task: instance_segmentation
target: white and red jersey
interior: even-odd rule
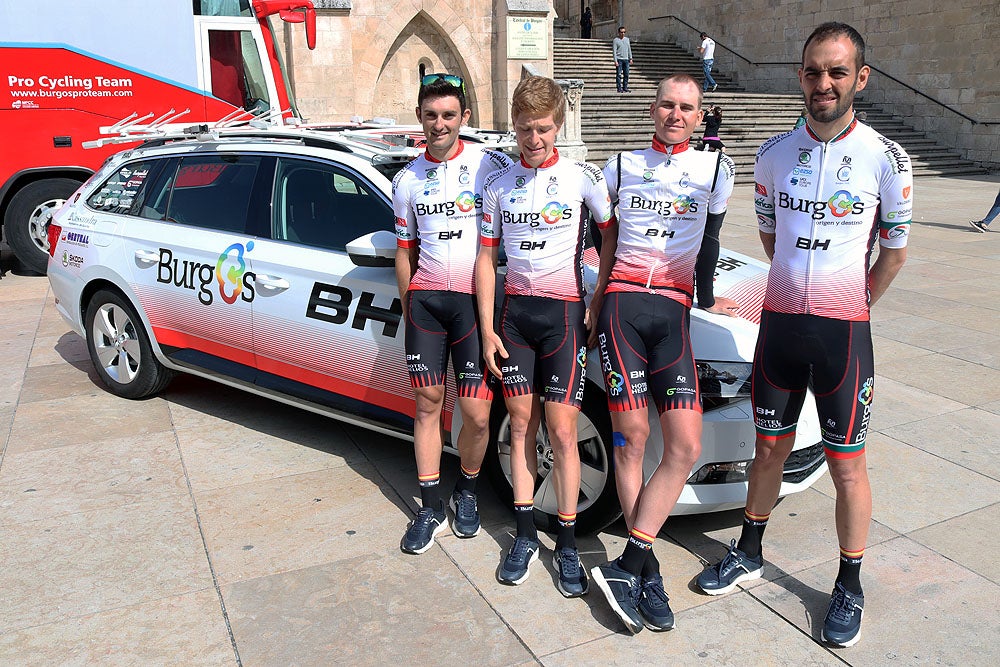
[[[446,290],[471,294],[475,292],[474,268],[478,247],[478,232],[483,209],[483,186],[488,175],[511,164],[511,160],[502,154],[459,140],[458,153],[447,161],[437,161],[426,152],[409,163],[393,180],[393,206],[396,223],[397,245],[402,248],[419,247],[416,270],[411,278],[409,289],[419,290]]]
[[[691,307],[693,299],[695,265],[704,234],[707,215],[725,212],[733,188],[736,165],[723,153],[691,150],[689,140],[669,147],[654,136],[650,148],[623,153],[608,160],[603,171],[612,200],[618,205],[618,239],[616,257],[606,292],[643,292],[666,296]]]
[[[828,143],[821,140],[805,126],[770,139],[758,151],[755,169],[756,190],[755,203],[760,231],[775,235],[775,246],[763,307],[775,312],[808,314],[844,320],[863,321],[869,318],[868,269],[876,237],[883,248],[901,248],[906,246],[912,214],[912,173],[908,154],[897,144],[855,120]]]
[[[599,227],[605,227],[611,219],[611,205],[606,185],[600,170],[589,164],[560,158],[557,149],[551,158],[537,168],[530,167],[521,160],[489,177],[486,182],[480,241],[485,245],[498,245],[502,238],[507,259],[506,294],[549,297],[566,301],[581,300],[585,294],[582,257],[587,236],[587,223],[581,217],[582,206],[586,205]]]

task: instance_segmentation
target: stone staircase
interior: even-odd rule
[[[678,72],[690,73],[699,83],[704,78],[698,58],[674,44],[666,43],[632,42],[633,62],[630,78],[630,93],[618,94],[615,87],[615,68],[610,41],[557,37],[554,41],[554,74],[557,79],[572,78],[585,80],[581,111],[582,137],[588,149],[587,160],[601,166],[615,152],[648,146],[652,133],[648,112],[658,82],[666,75]],[[720,105],[724,114],[720,135],[737,167],[737,183],[751,182],[754,158],[758,147],[770,137],[793,127],[802,109],[802,95],[747,92],[736,86],[727,74],[712,72],[720,87],[714,92],[706,93],[703,106]],[[878,107],[858,99],[854,108],[867,114],[866,122],[885,136],[899,143],[910,154],[915,175],[939,175],[980,174],[986,171],[907,125],[900,119]],[[701,137],[700,129],[693,137]]]

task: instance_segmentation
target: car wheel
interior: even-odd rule
[[[47,235],[47,229],[53,215],[76,190],[80,186],[80,182],[64,178],[55,178],[34,182],[21,189],[11,200],[7,210],[4,223],[5,237],[12,250],[25,267],[40,274],[46,274],[49,255],[49,245]]]
[[[577,530],[580,534],[597,532],[622,515],[614,478],[611,424],[604,392],[588,382],[578,423],[578,443],[581,460],[581,487],[577,512]],[[510,473],[510,420],[503,399],[499,397],[493,403],[490,424],[490,442],[486,457],[486,468],[491,482],[501,500],[508,504],[513,504],[513,493]],[[555,531],[558,527],[558,508],[552,472],[553,457],[547,434],[544,411],[536,440],[538,463],[535,497],[534,515],[536,526],[547,531]]]
[[[85,321],[89,353],[98,373],[111,392],[124,398],[139,399],[154,395],[163,389],[173,377],[173,372],[162,365],[153,353],[149,338],[133,306],[118,293],[108,290],[101,290],[94,295],[86,308]]]

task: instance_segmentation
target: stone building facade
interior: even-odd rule
[[[610,39],[621,22],[628,26],[632,41],[673,41],[695,52],[701,29],[717,40],[716,67],[734,75],[747,89],[776,92],[798,92],[796,73],[802,44],[815,25],[831,19],[853,24],[867,38],[869,63],[877,69],[862,97],[898,114],[909,124],[992,169],[1000,169],[1000,50],[994,41],[1000,30],[1000,4],[995,0],[792,0],[651,0],[643,3],[635,0],[314,0],[318,18],[318,45],[315,51],[305,49],[303,30],[284,30],[286,57],[302,115],[313,121],[345,121],[354,116],[391,118],[402,123],[412,123],[420,71],[461,73],[468,85],[473,124],[486,128],[508,129],[509,99],[526,64],[543,74],[551,74],[552,34],[579,36],[579,17],[586,5],[593,7],[595,38]],[[508,50],[508,26],[520,29],[526,18],[547,29],[545,58],[516,59]]]

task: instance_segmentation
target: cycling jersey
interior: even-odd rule
[[[393,180],[393,207],[396,220],[397,246],[410,249],[419,243],[417,268],[410,280],[409,290],[448,290],[471,294],[475,292],[474,281],[474,267],[478,246],[478,229],[482,211],[482,197],[484,181],[489,174],[511,164],[511,160],[502,154],[460,141],[458,153],[446,162],[437,161],[426,152],[409,163]]]
[[[695,265],[704,235],[707,215],[725,212],[733,187],[736,166],[724,153],[710,153],[691,150],[689,140],[672,146],[665,145],[654,136],[650,148],[620,154],[608,160],[603,170],[612,200],[617,201],[619,224],[616,257],[606,292],[646,292],[670,297],[688,307],[692,306]]]
[[[587,224],[581,217],[581,208],[585,203],[600,228],[606,227],[611,217],[610,201],[601,171],[591,165],[560,158],[557,149],[551,158],[537,168],[530,167],[521,160],[491,175],[485,183],[481,244],[497,246],[502,237],[507,260],[506,294],[540,296],[564,300],[580,300],[585,294],[582,257],[587,234]]]
[[[912,174],[909,157],[899,145],[855,120],[830,142],[823,142],[805,126],[770,139],[758,151],[755,170],[756,190],[755,203],[760,231],[775,235],[775,245],[763,308],[774,312],[813,314],[830,318],[859,321],[869,319],[868,267],[876,235],[882,248],[905,248],[912,211]]]

